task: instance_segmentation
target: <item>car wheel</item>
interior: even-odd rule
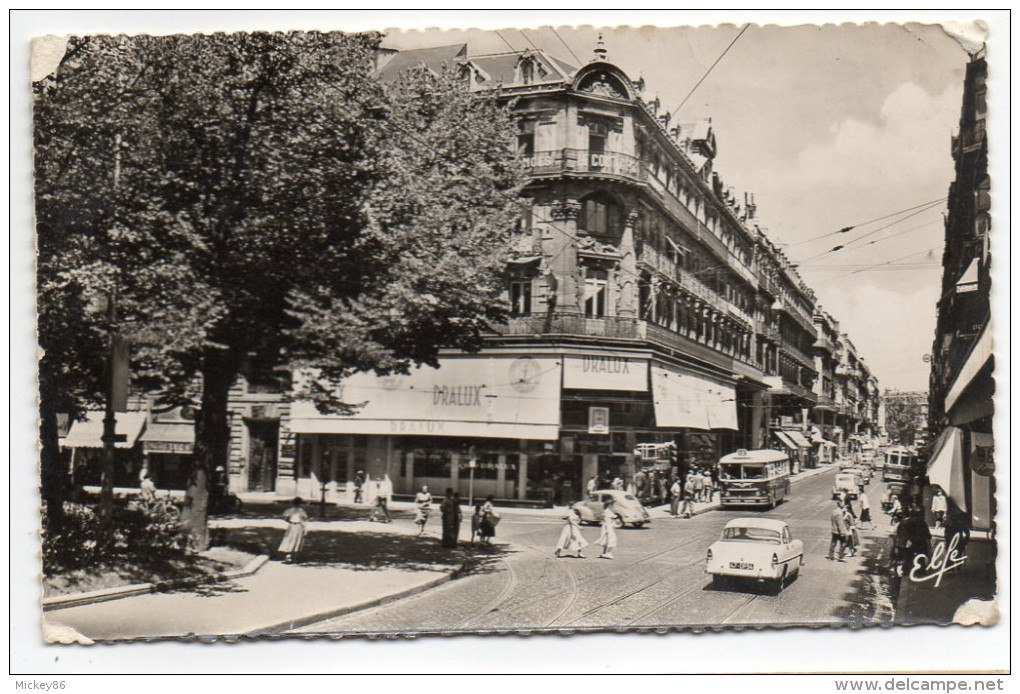
[[[788,567],[784,566],[783,573],[779,578],[775,579],[770,587],[770,591],[772,595],[778,595],[786,584]]]
[[[624,522],[621,516],[617,514],[613,517],[612,524],[615,529],[620,529],[624,527]]]

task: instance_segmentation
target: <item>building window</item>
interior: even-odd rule
[[[529,315],[532,311],[532,283],[530,279],[515,279],[510,282],[509,290],[511,315]]]
[[[524,84],[531,84],[534,80],[534,65],[531,59],[526,59],[521,62],[520,68],[521,82]]]
[[[621,216],[620,208],[610,200],[602,197],[590,197],[583,201],[580,219],[580,228],[588,232],[598,234],[615,234],[619,228]]]
[[[589,123],[588,129],[589,135],[589,145],[588,149],[590,154],[600,154],[606,152],[606,143],[608,135],[608,130],[604,124],[598,123]]]
[[[422,478],[424,477],[449,479],[451,476],[451,456],[448,451],[438,450],[425,451],[419,450],[414,453],[414,474],[415,478]]]
[[[602,270],[595,270],[586,268],[584,300],[585,298],[585,316],[602,318],[606,315],[607,281],[607,273]]]
[[[519,155],[523,157],[529,157],[533,156],[534,152],[535,134],[534,129],[535,125],[534,121],[528,120],[520,122],[517,144],[517,150]]]

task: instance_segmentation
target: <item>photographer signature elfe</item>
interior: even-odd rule
[[[952,534],[948,542],[944,542],[936,546],[929,561],[925,554],[918,554],[914,559],[912,568],[909,575],[910,579],[915,582],[923,582],[935,579],[935,587],[939,587],[945,573],[964,564],[967,558],[966,554],[961,556],[957,548],[960,541],[960,533]]]

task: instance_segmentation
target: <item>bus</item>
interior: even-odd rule
[[[750,450],[741,449],[720,459],[719,464],[719,484],[721,489],[720,506],[759,505],[772,508],[779,504],[790,492],[789,467],[789,458],[787,454],[780,451],[770,449]]]
[[[900,446],[891,448],[885,451],[884,455],[883,476],[882,478],[884,482],[909,482],[916,457],[916,453],[912,449]]]

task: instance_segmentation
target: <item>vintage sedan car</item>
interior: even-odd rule
[[[641,527],[650,522],[651,518],[647,510],[633,494],[623,491],[606,489],[597,491],[586,500],[576,502],[572,507],[579,513],[582,523],[601,523],[604,510],[604,502],[608,499],[613,499],[614,527],[619,528],[629,525],[633,527]]]
[[[873,475],[871,468],[865,464],[860,464],[852,470],[855,474],[859,475],[864,485],[869,485]]]
[[[846,491],[852,500],[858,498],[858,486],[857,482],[859,478],[854,472],[842,472],[835,475],[832,491],[832,499],[841,499]]]
[[[728,579],[747,579],[766,584],[776,593],[798,574],[804,562],[804,546],[801,540],[793,539],[788,524],[784,521],[767,518],[738,518],[727,523],[723,530],[722,537],[709,547],[706,559],[706,572],[712,575],[714,587],[724,587]]]

